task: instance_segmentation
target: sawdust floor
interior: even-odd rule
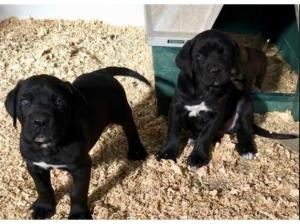
[[[89,203],[95,219],[248,219],[299,219],[299,153],[290,150],[276,141],[259,137],[255,138],[258,149],[258,157],[251,161],[240,158],[234,149],[234,141],[227,134],[215,148],[212,160],[208,166],[197,170],[188,168],[185,160],[193,147],[187,146],[176,163],[169,161],[157,162],[153,155],[163,143],[166,135],[166,122],[164,118],[155,116],[156,103],[153,89],[131,78],[118,78],[126,90],[131,105],[141,138],[150,156],[145,162],[131,162],[126,159],[127,143],[123,133],[119,127],[113,126],[108,127],[90,153],[93,160],[93,167],[89,193]],[[153,83],[154,78],[151,57],[151,49],[145,43],[145,34],[143,28],[131,27],[114,27],[100,22],[32,20],[20,20],[13,18],[0,22],[0,96],[3,103],[7,93],[19,79],[42,73],[53,74],[63,79],[72,81],[75,77],[84,72],[111,65],[127,66],[138,71]],[[15,130],[12,126],[12,121],[6,112],[2,102],[0,108],[0,219],[30,219],[29,207],[36,197],[33,182],[26,170],[18,149],[18,138],[20,126]],[[69,174],[55,169],[52,173],[52,180],[57,196],[57,212],[53,219],[66,218],[69,210],[69,197],[67,193],[70,187]],[[298,133],[299,123],[293,122],[290,112],[283,113],[269,113],[264,116],[256,115],[256,122],[269,130],[294,133]]]

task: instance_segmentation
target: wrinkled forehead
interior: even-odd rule
[[[34,76],[25,80],[24,80],[19,91],[20,96],[21,95],[26,94],[30,94],[37,97],[42,95],[44,96],[49,95],[47,96],[57,95],[68,96],[69,92],[68,88],[64,82],[56,78],[41,76]]]
[[[203,41],[199,41],[199,44],[196,44],[194,48],[194,52],[199,52],[203,51],[208,52],[216,51],[217,50],[222,49],[224,48],[222,44],[219,42],[210,40],[207,40]]]
[[[196,40],[196,42],[194,46],[194,52],[197,52],[202,51],[211,52],[221,50],[228,52],[232,51],[232,45],[229,40],[224,39],[220,38],[213,37],[215,38],[208,38]]]

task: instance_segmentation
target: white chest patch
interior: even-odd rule
[[[58,165],[48,164],[42,161],[43,162],[33,162],[33,164],[47,170],[47,169],[52,168],[65,168],[68,166],[66,165]]]
[[[203,112],[211,111],[211,109],[210,108],[206,106],[205,102],[204,101],[199,104],[197,105],[185,105],[184,108],[189,111],[189,115],[187,116],[191,117],[195,117],[200,113],[198,112],[205,111]]]

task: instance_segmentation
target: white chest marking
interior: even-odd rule
[[[33,162],[33,164],[47,170],[47,169],[52,168],[65,168],[68,166],[64,165],[58,165],[48,164],[42,161],[43,162]]]
[[[190,105],[185,105],[184,108],[189,111],[189,115],[187,116],[192,117],[196,117],[199,113],[201,111],[208,112],[206,111],[211,111],[211,109],[207,107],[204,101],[202,102],[201,103],[197,105],[193,105],[189,106]]]

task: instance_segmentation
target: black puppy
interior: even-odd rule
[[[192,152],[188,159],[188,165],[200,167],[206,165],[210,161],[211,155],[211,146],[222,137],[224,133],[236,133],[238,142],[237,147],[239,154],[247,158],[253,158],[257,151],[253,139],[254,133],[267,137],[276,138],[295,138],[296,136],[290,135],[271,133],[254,125],[252,101],[246,93],[237,89],[231,80],[231,70],[236,64],[237,50],[235,42],[219,31],[213,30],[209,30],[199,34],[183,46],[176,58],[176,64],[180,68],[180,72],[174,97],[169,110],[169,116],[167,142],[157,153],[157,159],[171,159],[176,161],[178,151],[181,129],[186,128],[192,132],[192,136],[196,141]]]
[[[87,202],[91,168],[91,159],[88,153],[100,136],[104,128],[110,123],[121,124],[127,137],[129,146],[128,159],[133,160],[141,160],[146,158],[147,154],[140,140],[124,90],[120,84],[113,76],[120,75],[134,77],[150,85],[146,79],[136,72],[126,68],[116,67],[110,67],[79,76],[73,83],[65,82],[55,77],[47,75],[33,76],[25,80],[19,81],[15,88],[9,92],[5,102],[5,106],[9,114],[13,117],[15,127],[17,118],[21,124],[20,148],[22,156],[26,162],[28,170],[35,183],[38,196],[32,207],[33,211],[32,215],[33,219],[42,219],[50,217],[55,213],[55,201],[54,192],[50,182],[50,173],[49,169],[54,168],[64,169],[70,172],[73,178],[73,188],[71,192],[71,206],[69,219],[92,219]]]
[[[232,68],[231,79],[237,88],[247,92],[250,92],[254,87],[260,90],[264,81],[266,75],[267,65],[267,58],[265,53],[261,50],[253,48],[242,46],[238,46],[238,53],[239,55],[237,63],[239,63],[238,68]]]

